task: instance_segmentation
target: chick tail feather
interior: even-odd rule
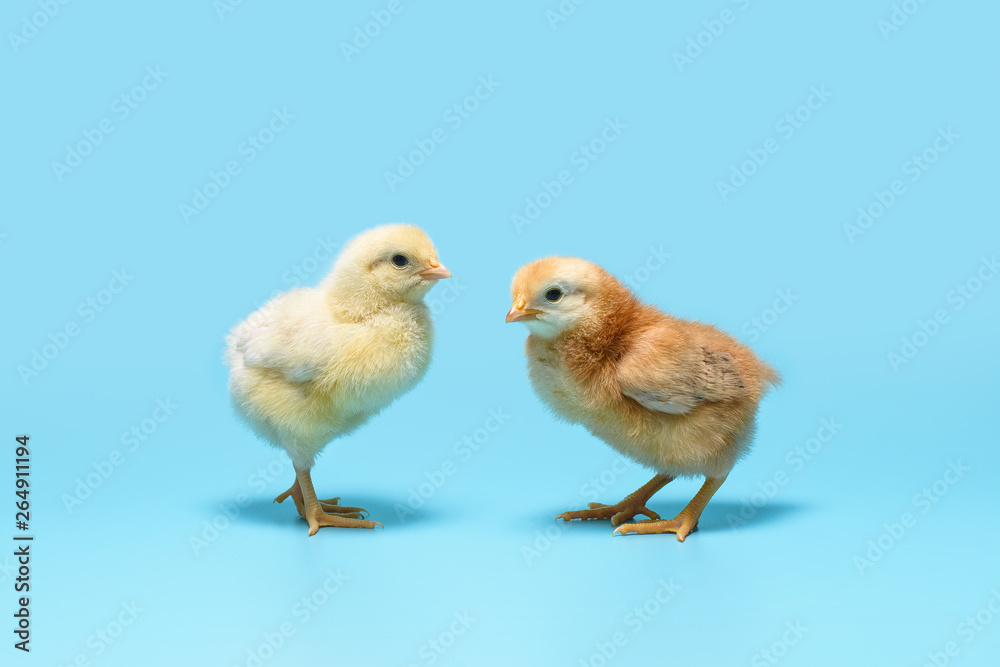
[[[775,388],[780,387],[783,383],[783,378],[777,370],[765,362],[761,362],[761,371],[760,376],[762,380],[765,391],[769,388]]]

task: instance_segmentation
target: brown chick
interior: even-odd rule
[[[625,455],[657,471],[652,480],[614,506],[591,502],[590,509],[563,513],[557,519],[611,519],[616,534],[675,533],[680,542],[696,527],[703,509],[751,444],[759,402],[770,386],[781,382],[775,370],[738,341],[711,325],[678,319],[640,301],[629,289],[602,268],[581,258],[549,257],[525,265],[515,274],[511,288],[513,303],[505,321],[523,321],[529,329],[526,351],[531,384],[545,404],[564,420],[580,424]],[[664,520],[644,506],[657,491],[678,476],[703,476],[706,482],[688,505],[673,519]],[[640,512],[651,519],[625,524]]]

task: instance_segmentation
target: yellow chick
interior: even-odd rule
[[[525,265],[515,274],[511,288],[513,303],[505,321],[524,321],[530,332],[525,346],[531,384],[545,404],[563,419],[580,424],[620,452],[657,472],[651,481],[614,506],[590,502],[590,509],[563,513],[556,519],[611,519],[617,534],[675,533],[680,542],[696,527],[703,509],[752,442],[759,402],[770,386],[780,382],[777,372],[746,347],[711,325],[678,319],[642,302],[614,277],[592,262],[570,257],[548,257]],[[666,521],[644,506],[657,491],[678,476],[706,476],[705,483],[688,505],[674,518]],[[625,524],[640,513],[651,519]]]
[[[281,503],[291,495],[300,515],[308,522],[310,536],[323,526],[370,528],[381,524],[361,518],[366,510],[339,505],[339,498],[318,500],[309,474],[316,457],[331,440],[354,431],[404,393],[412,389],[425,374],[431,358],[432,322],[423,298],[436,280],[452,276],[438,260],[436,249],[425,233],[415,225],[383,225],[359,235],[345,246],[329,275],[315,288],[298,289],[276,296],[231,331],[225,357],[230,369],[230,393],[238,413],[261,438],[289,453],[297,477],[293,486],[274,500]]]

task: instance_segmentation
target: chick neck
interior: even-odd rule
[[[614,289],[598,296],[592,301],[590,314],[580,325],[561,334],[555,342],[556,347],[561,349],[568,358],[572,358],[591,366],[596,366],[604,362],[615,362],[621,357],[629,343],[634,329],[635,316],[642,307],[641,303],[632,293],[622,286],[616,285]]]
[[[364,281],[351,280],[349,275],[346,279],[332,277],[326,281],[321,286],[331,307],[341,320],[359,322],[392,308],[402,306],[418,309],[425,306],[422,294],[392,294]]]

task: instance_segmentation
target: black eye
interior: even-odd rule
[[[406,267],[409,263],[409,259],[405,255],[399,254],[395,254],[391,259],[393,264],[398,267]]]
[[[545,293],[545,297],[548,301],[552,302],[556,302],[560,300],[563,295],[563,291],[557,288],[552,288]]]

